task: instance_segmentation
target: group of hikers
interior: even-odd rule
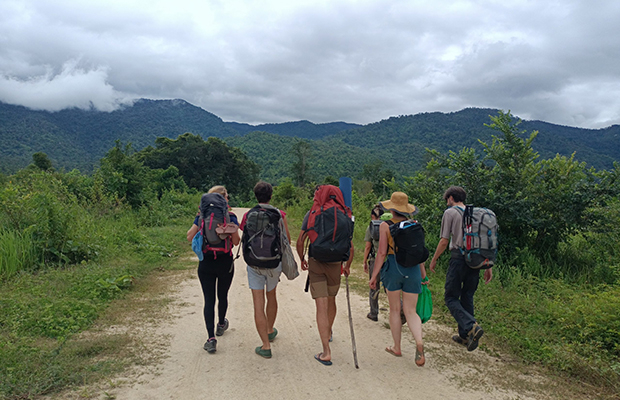
[[[273,189],[269,183],[261,181],[255,185],[254,192],[258,204],[246,213],[240,222],[228,204],[228,192],[224,186],[214,186],[202,197],[199,211],[186,235],[199,258],[198,274],[204,297],[204,315],[208,336],[204,349],[211,354],[216,352],[217,336],[222,336],[229,326],[226,316],[228,305],[227,297],[234,273],[233,246],[240,246],[247,265],[248,285],[252,292],[255,325],[262,344],[255,348],[255,354],[265,358],[272,358],[271,343],[278,334],[275,324],[278,308],[276,289],[283,272],[291,280],[299,274],[291,250],[291,238],[285,212],[270,205]],[[384,350],[397,358],[402,356],[401,339],[402,325],[407,324],[416,342],[415,364],[424,367],[425,358],[421,319],[416,310],[419,295],[428,280],[425,265],[429,253],[424,244],[424,231],[413,217],[419,211],[404,192],[394,192],[389,200],[380,202],[371,210],[371,222],[366,231],[363,264],[369,278],[369,320],[378,321],[380,284],[386,292],[389,306],[389,322],[393,343]],[[465,206],[466,192],[462,187],[452,186],[442,195],[448,206],[442,217],[439,243],[430,262],[430,271],[434,273],[439,257],[447,248],[451,251],[445,286],[445,303],[457,323],[458,333],[451,339],[471,351],[476,349],[484,331],[475,320],[473,298],[479,282],[480,269],[484,270],[484,283],[490,282],[496,245],[493,241],[497,228],[492,211]],[[331,342],[333,325],[336,315],[336,301],[342,274],[348,277],[353,259],[353,220],[350,208],[346,206],[340,189],[331,185],[320,185],[315,189],[313,205],[304,217],[296,246],[302,270],[308,272],[306,286],[315,302],[317,325],[323,350],[313,356],[322,365],[332,365]],[[491,249],[470,248],[472,243],[485,235]],[[483,221],[486,217],[488,227],[472,230],[471,221]],[[217,325],[214,319],[217,296]],[[490,217],[495,225],[488,225]]]

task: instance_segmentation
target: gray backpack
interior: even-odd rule
[[[495,213],[489,209],[471,205],[467,205],[464,211],[459,207],[455,207],[463,214],[463,244],[461,251],[465,258],[466,264],[473,269],[488,269],[493,267],[497,258],[498,246],[498,232],[499,228]]]
[[[372,240],[376,241],[378,242],[380,238],[380,225],[385,221],[379,220],[371,220],[370,223],[369,227]]]

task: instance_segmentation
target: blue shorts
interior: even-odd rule
[[[403,292],[417,294],[422,293],[421,280],[421,274],[419,265],[412,267],[405,268],[397,264],[394,254],[388,254],[380,272],[381,281],[388,292],[389,291],[393,291],[402,290]]]
[[[248,282],[250,289],[257,290],[263,290],[266,286],[268,292],[272,291],[277,285],[279,281],[280,276],[282,272],[282,264],[280,263],[277,268],[270,269],[264,268],[258,268],[252,267],[248,265],[247,268]]]

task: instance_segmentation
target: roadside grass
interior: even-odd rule
[[[126,331],[95,334],[94,324],[105,330],[117,323],[133,308],[140,307],[153,312],[141,314],[140,321],[132,321],[139,326],[148,322],[149,315],[156,320],[153,311],[165,310],[166,298],[156,295],[158,289],[163,293],[168,289],[164,279],[156,279],[172,270],[184,269],[186,264],[177,255],[186,253],[187,243],[182,233],[187,228],[187,220],[162,227],[141,229],[141,235],[97,262],[91,262],[59,268],[42,270],[35,274],[23,272],[0,284],[0,397],[10,399],[27,399],[106,378],[118,373],[133,364],[145,362],[151,356],[139,350],[138,335],[131,335]],[[151,302],[159,302],[156,308]]]

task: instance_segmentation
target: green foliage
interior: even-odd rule
[[[19,233],[22,237],[31,238],[33,245],[42,252],[43,259],[47,262],[77,262],[88,259],[97,251],[90,239],[81,240],[89,236],[86,222],[89,218],[84,209],[80,207],[75,196],[69,192],[59,179],[55,175],[45,172],[36,172],[25,170],[8,183],[0,188],[0,228]],[[29,264],[28,269],[36,267]]]
[[[384,167],[384,161],[378,159],[377,161],[364,165],[361,172],[360,177],[372,183],[372,189],[377,196],[382,197],[386,197],[390,195],[385,183],[387,181],[392,181],[395,177],[395,173],[391,170]]]
[[[307,206],[307,208],[304,212],[309,210],[312,204],[313,194],[314,194],[310,187],[300,188],[295,186],[290,178],[286,178],[278,185],[273,187],[272,202],[277,207],[284,209],[288,209],[292,206],[300,206],[302,207]]]
[[[422,168],[427,160],[423,149],[430,148],[443,152],[458,151],[464,147],[483,150],[477,140],[490,141],[492,130],[482,125],[496,110],[470,108],[451,113],[426,113],[396,117],[363,126],[339,122],[324,124],[318,124],[302,121],[254,126],[223,121],[215,115],[181,100],[141,100],[112,112],[101,112],[94,110],[69,109],[51,113],[0,103],[0,172],[13,173],[29,164],[33,153],[44,152],[52,158],[56,167],[68,170],[76,168],[91,174],[98,162],[119,138],[132,143],[137,150],[153,145],[158,137],[175,138],[188,131],[203,137],[229,138],[229,143],[240,147],[263,168],[261,178],[273,183],[288,175],[293,161],[289,154],[279,152],[272,139],[259,143],[252,143],[256,138],[255,131],[261,131],[289,144],[297,138],[313,140],[317,153],[323,155],[313,166],[315,177],[320,182],[325,175],[340,176],[358,175],[363,165],[381,159],[397,176],[410,175]],[[528,129],[541,131],[535,149],[544,157],[554,157],[557,153],[568,157],[577,150],[576,159],[598,168],[611,168],[614,161],[620,159],[620,147],[616,140],[620,126],[594,130],[567,127],[536,121],[527,121],[522,125]]]
[[[168,225],[177,218],[187,219],[195,214],[198,196],[166,186],[166,177],[158,179],[152,170],[133,160],[128,147],[122,148],[119,143],[105,163],[108,175],[98,173],[93,177],[85,177],[74,171],[66,174],[29,168],[9,177],[0,183],[0,377],[0,397],[30,397],[80,383],[99,369],[105,370],[112,361],[102,361],[96,357],[105,355],[105,346],[100,349],[83,346],[77,349],[71,340],[75,334],[88,328],[99,317],[110,301],[121,296],[148,271],[169,266],[176,252],[173,246],[186,245],[184,238],[177,233],[187,225],[172,231],[162,228],[157,236],[148,227]],[[115,180],[105,180],[111,176],[126,179],[124,189],[132,190],[131,180],[147,176],[147,185],[140,187],[142,193],[155,193],[156,183],[162,183],[160,197],[149,195],[149,201],[134,209],[124,204],[125,199],[132,197],[116,187],[114,193],[107,192]]]
[[[0,280],[14,275],[19,271],[32,271],[38,268],[42,262],[41,253],[36,246],[31,233],[20,233],[22,232],[6,229],[0,229]]]
[[[125,106],[111,112],[105,112],[73,108],[54,112],[31,110],[24,107],[5,104],[0,102],[0,137],[2,141],[0,148],[0,171],[12,173],[27,166],[34,152],[44,152],[53,160],[56,167],[69,170],[77,168],[88,173],[93,172],[98,162],[119,138],[132,143],[137,150],[154,144],[156,137],[165,137],[174,138],[186,132],[193,132],[205,138],[214,136],[222,138],[236,134],[236,130],[216,116],[200,108],[181,100],[152,100],[140,99],[130,106]]]
[[[98,178],[99,176],[104,184],[106,192],[114,196],[118,202],[127,202],[131,207],[136,209],[143,205],[147,204],[153,194],[149,186],[150,183],[148,170],[136,158],[132,156],[134,152],[130,143],[123,147],[120,141],[116,141],[116,145],[111,149],[101,161],[101,167],[97,172]]]
[[[312,158],[312,148],[310,142],[303,140],[298,140],[293,146],[291,151],[295,160],[292,166],[292,171],[293,181],[299,186],[304,186],[311,181],[310,165],[310,161]]]
[[[292,149],[300,139],[263,132],[253,132],[243,136],[227,137],[226,142],[230,145],[238,147],[244,151],[253,160],[261,166],[260,178],[274,184],[287,177],[293,178],[293,164],[299,159],[294,156]],[[362,170],[363,164],[378,160],[382,156],[369,149],[363,149],[354,145],[348,144],[337,138],[329,137],[324,139],[307,141],[314,156],[306,162],[309,170],[307,181],[315,180],[320,183],[327,175],[337,178],[345,176],[357,177]],[[384,155],[389,159],[389,153]],[[403,172],[400,168],[398,172]]]
[[[60,269],[48,269],[36,274],[18,274],[9,281],[0,282],[0,377],[0,398],[28,398],[60,390],[70,385],[82,385],[85,379],[90,381],[119,367],[119,361],[110,357],[109,351],[118,351],[121,346],[124,355],[129,350],[126,343],[114,343],[118,339],[113,335],[100,338],[96,335],[89,336],[87,341],[75,338],[75,334],[91,326],[112,300],[123,296],[148,273],[156,269],[169,268],[171,264],[170,256],[187,245],[180,232],[185,228],[184,224],[173,229],[157,228],[143,228],[143,233],[133,233],[135,240],[127,241],[127,235],[114,240],[112,245],[120,251],[106,259],[104,263],[84,263]],[[105,234],[120,234],[129,229],[127,220],[132,219],[130,211],[124,218],[109,218],[107,222],[111,229]]]
[[[548,279],[543,280],[518,274],[513,277],[513,285],[501,288],[497,283],[481,286],[476,295],[476,307],[477,317],[485,327],[486,331],[497,337],[496,341],[528,362],[539,363],[567,373],[591,384],[618,389],[620,385],[620,365],[617,360],[620,349],[620,321],[617,317],[617,310],[620,305],[620,287],[595,287],[588,285],[572,286],[560,280]]]
[[[225,185],[231,196],[243,201],[252,199],[251,192],[254,185],[258,180],[259,166],[248,158],[240,149],[229,146],[221,140],[211,136],[206,142],[199,136],[187,132],[175,139],[161,137],[156,139],[156,148],[148,147],[137,154],[137,159],[142,160],[146,166],[153,168],[166,169],[162,174],[162,179],[166,178],[170,180],[176,178],[175,171],[185,182],[187,186],[205,192],[214,185]],[[178,186],[177,182],[167,184],[168,190]]]
[[[33,162],[34,166],[35,166],[41,170],[45,171],[52,170],[53,168],[51,160],[48,157],[45,153],[41,152],[37,152],[32,155]]]

